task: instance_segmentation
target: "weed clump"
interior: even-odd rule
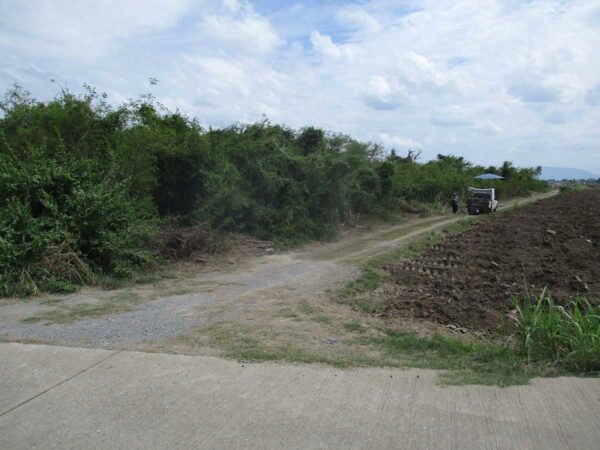
[[[525,353],[530,362],[546,362],[577,373],[587,373],[600,371],[600,310],[586,298],[578,295],[574,300],[564,305],[556,304],[549,293],[543,291],[538,298],[533,301],[528,299],[524,302],[513,301],[516,314],[520,349]]]

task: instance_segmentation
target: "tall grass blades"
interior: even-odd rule
[[[556,304],[549,293],[544,290],[534,302],[527,298],[523,304],[513,299],[519,332],[521,349],[526,352],[529,362],[549,362],[570,371],[574,371],[578,373],[587,373],[600,371],[600,312],[598,306],[593,305],[587,298],[579,295],[572,301],[565,305]]]

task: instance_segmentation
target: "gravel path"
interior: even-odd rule
[[[7,340],[44,342],[62,344],[73,344],[108,348],[121,347],[128,344],[164,340],[183,334],[197,324],[195,315],[191,314],[196,308],[247,297],[258,291],[284,285],[289,289],[300,291],[306,296],[322,289],[324,279],[345,274],[352,275],[356,272],[338,264],[323,261],[295,260],[289,255],[264,256],[255,267],[244,272],[227,274],[215,273],[202,276],[201,290],[211,290],[211,292],[197,292],[161,297],[136,305],[133,311],[106,317],[80,320],[72,323],[47,323],[43,321],[28,324],[20,321],[40,312],[51,310],[56,306],[48,307],[35,303],[8,305],[0,307],[0,338]],[[89,301],[93,293],[87,293],[79,299],[77,295],[69,296],[69,302],[77,305],[81,301]]]

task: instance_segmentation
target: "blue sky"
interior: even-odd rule
[[[412,147],[422,149],[425,160],[439,153],[453,153],[482,164],[496,164],[508,159],[519,165],[570,166],[600,172],[600,0],[484,0],[334,1],[214,0],[107,0],[100,2],[84,0],[30,0],[26,2],[0,0],[0,89],[5,90],[17,81],[40,99],[51,99],[59,89],[50,78],[78,93],[86,82],[107,93],[111,102],[118,103],[150,89],[162,103],[198,118],[205,125],[217,126],[259,120],[264,114],[274,121],[294,127],[314,125],[385,145],[401,153]],[[157,86],[149,86],[149,77],[159,78]]]

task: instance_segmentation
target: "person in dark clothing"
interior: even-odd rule
[[[453,214],[456,214],[458,210],[459,200],[457,193],[453,193],[452,197],[451,198],[451,202],[452,210]]]

